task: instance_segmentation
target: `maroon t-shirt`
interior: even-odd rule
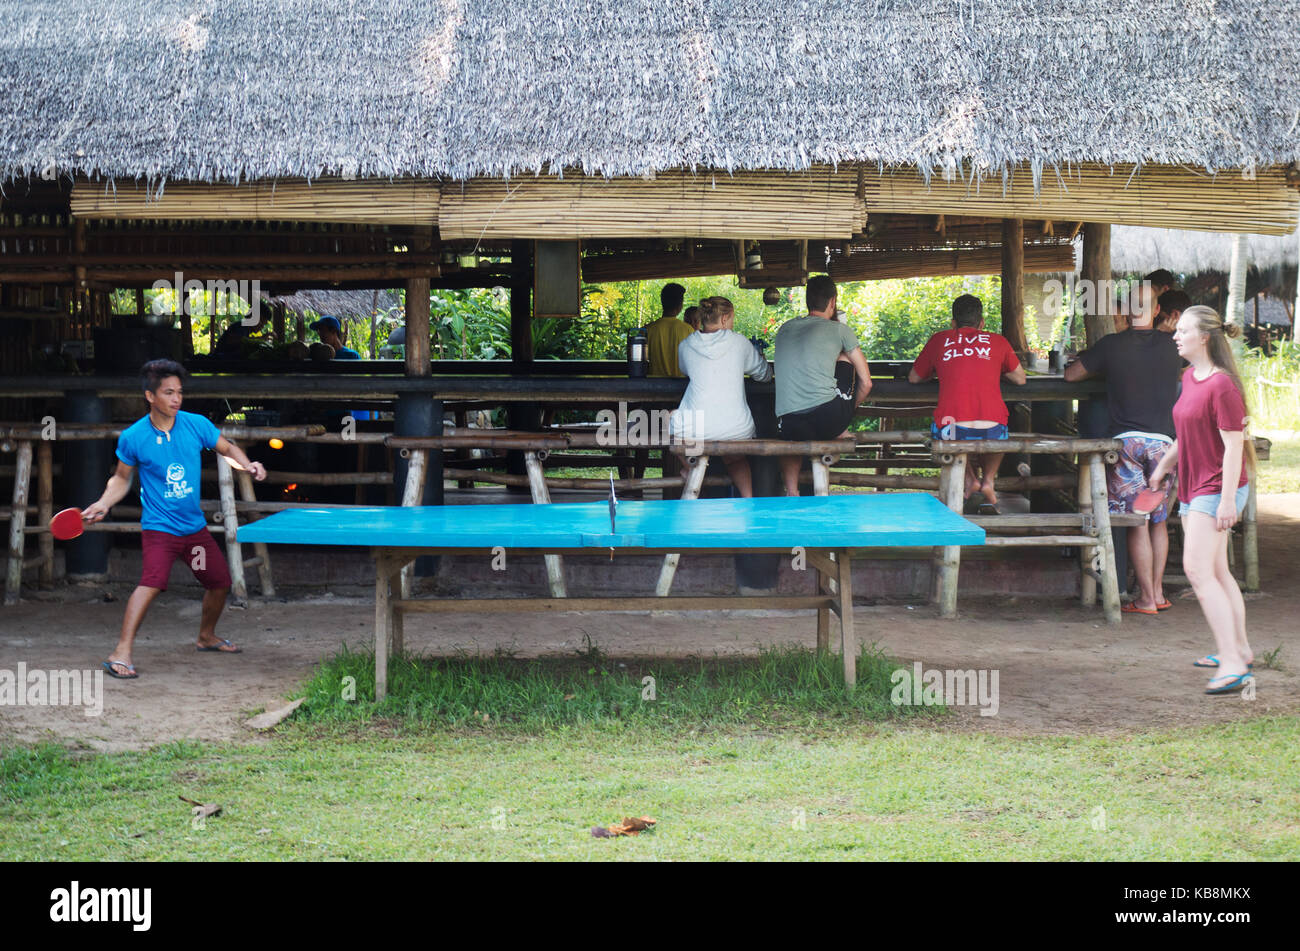
[[[1173,418],[1178,446],[1178,495],[1181,503],[1186,504],[1195,497],[1222,493],[1224,443],[1219,431],[1244,431],[1246,408],[1241,394],[1229,376],[1222,372],[1214,372],[1206,380],[1197,380],[1190,366],[1182,375],[1182,392],[1173,409]],[[1244,457],[1238,487],[1247,485],[1248,479]]]

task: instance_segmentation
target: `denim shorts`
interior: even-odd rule
[[[1004,423],[985,429],[964,427],[953,424],[949,427],[940,428],[937,423],[932,422],[931,433],[934,438],[945,440],[982,440],[986,439],[999,440],[1008,438],[1008,427]]]
[[[1200,512],[1215,517],[1222,498],[1222,494],[1207,494],[1194,497],[1185,508],[1189,512]],[[1248,500],[1250,487],[1249,483],[1238,488],[1235,497],[1236,507],[1239,514],[1244,512]]]

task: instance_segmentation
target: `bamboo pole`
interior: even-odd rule
[[[1080,573],[1080,592],[1081,604],[1087,608],[1096,604],[1097,594],[1097,576],[1093,571],[1093,559],[1101,554],[1100,545],[1081,549],[1078,556]],[[1090,466],[1082,462],[1077,467],[1077,504],[1081,519],[1081,525],[1086,525],[1092,519],[1093,509]]]
[[[267,598],[274,597],[275,593],[268,547],[264,542],[254,542],[261,592],[262,596]],[[246,504],[256,502],[256,495],[251,475],[247,471],[241,470],[236,473],[240,495]],[[236,516],[240,508],[236,503]]]
[[[220,498],[227,553],[227,559],[232,581],[231,596],[235,605],[239,606],[246,605],[248,599],[243,560],[237,534],[238,522],[236,510],[233,471],[225,457],[218,455],[217,464]]]
[[[53,514],[53,481],[54,467],[52,463],[52,443],[48,440],[41,440],[36,445],[37,479],[38,491],[37,522],[40,527],[47,527]],[[54,579],[54,538],[47,531],[43,531],[39,537],[38,544],[41,557],[39,580],[41,587],[52,587]]]
[[[25,440],[18,443],[16,454],[16,464],[12,500],[8,556],[4,600],[5,605],[11,606],[19,603],[23,567],[27,503],[30,486],[33,447],[31,441]]]
[[[708,456],[702,456],[688,461],[688,470],[686,482],[680,499],[686,501],[698,499],[708,465]],[[670,593],[681,554],[675,552],[665,554],[656,588],[656,597],[667,597]]]
[[[940,616],[947,619],[955,618],[957,614],[957,596],[961,546],[943,546],[940,567],[939,598]],[[946,496],[943,500],[950,510],[960,515],[962,510],[965,472],[968,461],[967,453],[958,453],[949,466],[945,467],[950,469]]]
[[[524,456],[527,478],[534,504],[550,504],[551,500],[541,465],[535,451],[525,451]],[[560,554],[548,554],[543,556],[548,578],[548,584],[551,596],[555,598],[562,598],[567,596],[563,563]]]
[[[1102,452],[1090,452],[1088,457],[1094,520],[1102,553],[1102,580],[1101,584],[1103,609],[1107,622],[1114,625],[1121,623],[1121,611],[1114,544],[1109,517],[1108,496]]]

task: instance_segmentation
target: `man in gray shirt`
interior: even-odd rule
[[[851,328],[836,320],[837,288],[829,276],[821,275],[809,279],[805,292],[809,315],[785,322],[775,337],[775,409],[781,438],[794,441],[826,440],[845,436],[857,406],[865,400],[871,389],[870,369]],[[803,462],[802,456],[780,457],[784,490],[786,496],[798,496],[798,475]]]

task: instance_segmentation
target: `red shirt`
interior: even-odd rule
[[[1193,498],[1203,495],[1222,494],[1224,443],[1219,431],[1244,431],[1246,409],[1243,397],[1229,376],[1222,372],[1215,372],[1203,381],[1196,380],[1193,369],[1189,367],[1182,376],[1182,392],[1173,409],[1173,417],[1178,445],[1178,494],[1180,502],[1187,504]],[[1242,469],[1237,486],[1245,486],[1248,480],[1243,454]]]
[[[940,387],[935,419],[941,426],[949,418],[954,422],[982,420],[1003,424],[1008,422],[1008,411],[1001,397],[1000,384],[1002,375],[1019,367],[1018,358],[1007,340],[997,333],[973,328],[960,328],[938,332],[931,337],[914,363],[913,370],[923,379],[928,379],[932,373],[937,373]]]

